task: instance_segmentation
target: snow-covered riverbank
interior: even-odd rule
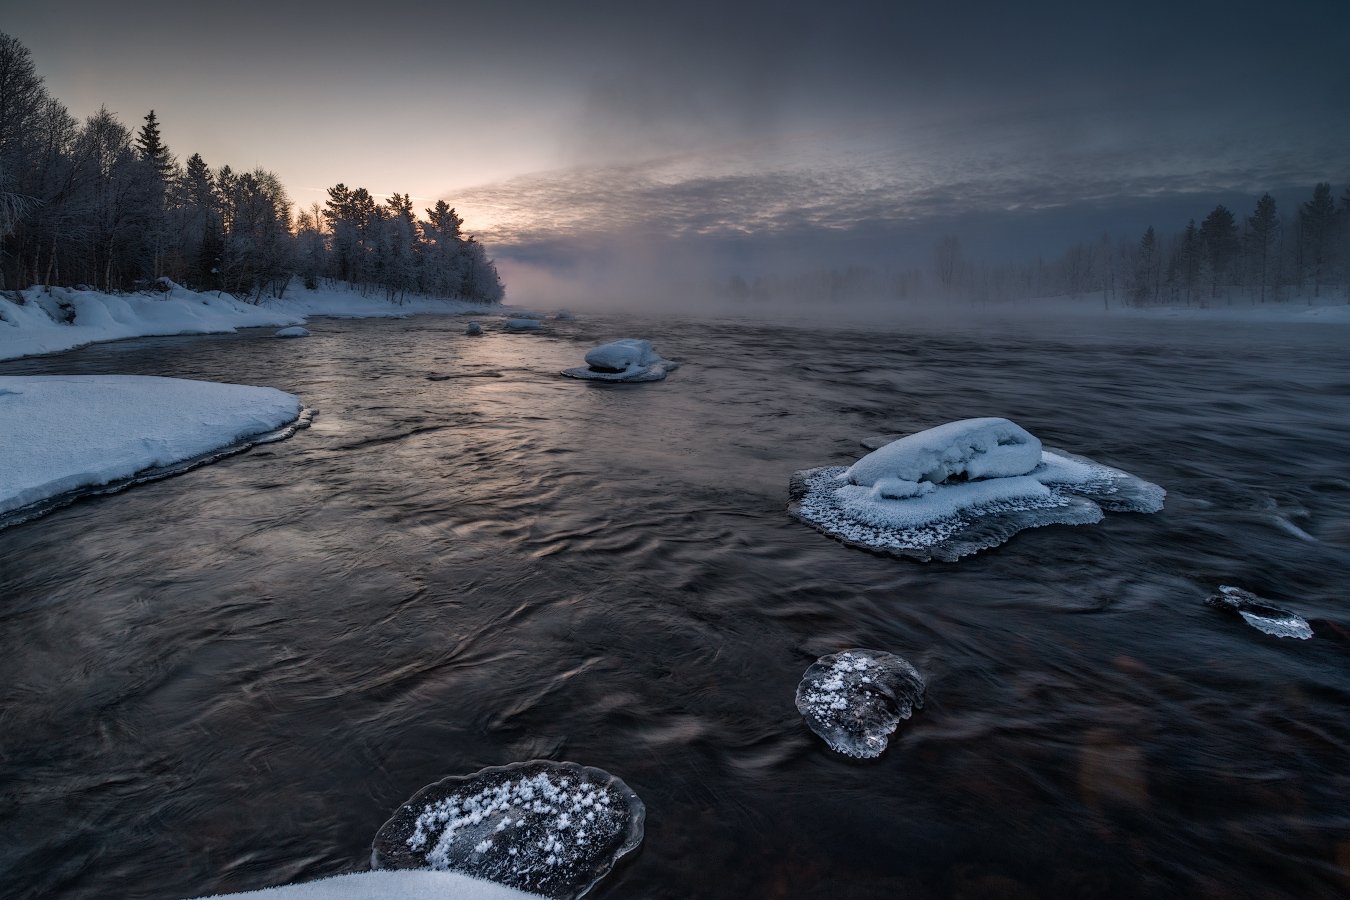
[[[0,360],[63,351],[93,343],[135,337],[186,334],[231,333],[239,328],[302,325],[308,316],[364,317],[394,317],[426,313],[452,314],[485,312],[482,304],[411,296],[401,304],[388,302],[379,291],[366,296],[343,285],[309,290],[296,284],[281,299],[269,298],[256,305],[242,302],[227,294],[194,291],[175,285],[166,292],[113,295],[91,290],[39,287],[20,292],[22,303],[0,296]]]
[[[40,504],[85,488],[111,488],[146,474],[256,442],[299,420],[303,409],[298,397],[273,388],[133,375],[97,376],[0,376],[0,517],[26,514]]]

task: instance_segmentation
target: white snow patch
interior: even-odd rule
[[[146,376],[111,375],[107,376],[0,376],[0,515],[82,488],[105,485],[149,470],[189,460],[276,430],[296,420],[303,410],[299,398],[276,389]]]
[[[662,380],[670,370],[678,368],[678,363],[663,359],[655,352],[650,341],[642,339],[624,338],[593,348],[584,357],[587,366],[565,369],[562,374],[575,378],[595,380],[629,382]]]
[[[297,338],[310,336],[311,334],[308,330],[300,326],[290,326],[292,327],[283,328],[277,331],[274,336],[278,338]]]
[[[211,897],[244,897],[271,900],[534,900],[542,895],[528,893],[458,873],[421,870],[363,872],[337,876],[310,882]]]

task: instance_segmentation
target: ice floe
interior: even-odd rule
[[[1252,593],[1233,586],[1220,586],[1219,593],[1208,597],[1205,602],[1210,606],[1236,614],[1254,628],[1272,636],[1305,640],[1313,636],[1312,628],[1304,618],[1290,611],[1274,605],[1268,601]]]
[[[109,492],[154,477],[172,474],[261,442],[285,437],[308,420],[297,397],[277,389],[147,376],[109,375],[101,376],[0,376],[0,525],[22,521],[83,494]]]
[[[900,721],[910,718],[913,710],[923,706],[925,682],[916,669],[901,657],[882,651],[854,648],[820,658],[806,670],[796,692],[796,706],[808,725],[831,749],[846,755],[861,758],[876,758],[883,752]]]
[[[276,331],[274,336],[280,338],[294,338],[307,337],[312,334],[302,326],[291,326]]]
[[[1044,447],[1034,435],[1003,418],[981,418],[952,422],[885,443],[850,467],[824,467],[795,472],[790,483],[790,512],[802,520],[846,544],[917,559],[950,561],[1000,544],[1022,529],[1053,524],[1091,524],[1101,520],[1104,511],[1156,512],[1162,508],[1165,490],[1120,470],[1059,449]]]
[[[537,760],[508,766],[487,768],[471,775],[449,777],[418,792],[381,827],[373,843],[372,866],[377,869],[427,868],[454,871],[558,900],[581,897],[611,870],[616,861],[642,843],[645,809],[639,798],[619,779],[604,771],[571,763]]]
[[[663,359],[653,351],[651,341],[631,338],[624,338],[594,348],[585,355],[586,367],[577,367],[564,370],[562,374],[574,378],[615,382],[645,382],[663,380],[669,371],[678,368],[678,363]]]

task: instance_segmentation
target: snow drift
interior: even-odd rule
[[[660,357],[655,352],[650,341],[631,338],[624,338],[594,348],[585,355],[586,367],[577,367],[563,370],[562,374],[574,378],[614,382],[645,382],[663,380],[669,371],[678,368],[678,364]]]

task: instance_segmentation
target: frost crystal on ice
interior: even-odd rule
[[[1313,636],[1312,628],[1306,620],[1291,611],[1275,606],[1257,595],[1233,586],[1221,586],[1218,594],[1210,596],[1205,602],[1210,606],[1237,614],[1251,626],[1269,635],[1306,640]]]
[[[923,560],[954,561],[964,556],[1000,544],[1022,529],[1053,524],[1091,524],[1101,520],[1104,510],[1154,512],[1162,508],[1165,490],[1125,472],[1067,452],[1043,447],[1038,439],[1006,419],[986,418],[954,422],[885,443],[852,466],[809,469],[794,474],[790,484],[790,512],[817,529],[852,546]]]
[[[594,348],[585,355],[586,367],[577,367],[564,370],[562,374],[572,378],[615,382],[644,382],[662,380],[670,370],[678,369],[678,363],[663,359],[653,351],[651,341],[629,338],[625,338]]]
[[[909,718],[914,708],[922,708],[925,685],[923,678],[906,660],[886,652],[855,648],[821,658],[807,669],[797,689],[796,706],[810,728],[834,750],[853,757],[872,758],[881,755],[900,721]]]
[[[601,770],[572,764],[537,760],[508,766],[487,768],[472,775],[449,777],[418,792],[380,829],[373,844],[372,867],[378,869],[428,868],[458,872],[559,900],[581,897],[611,870],[616,861],[642,843],[645,809],[641,800],[619,779]]]

